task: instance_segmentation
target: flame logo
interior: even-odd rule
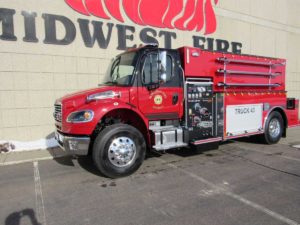
[[[160,28],[176,29],[190,31],[196,31],[198,32],[204,29],[206,34],[210,34],[215,32],[217,27],[216,16],[214,11],[213,4],[218,4],[218,0],[64,0],[71,8],[84,15],[88,16],[92,15],[104,19],[109,19],[112,17],[121,22],[124,23],[125,21],[122,14],[124,11],[128,18],[136,24],[144,26],[150,26]]]

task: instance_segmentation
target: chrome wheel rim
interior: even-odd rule
[[[136,148],[135,144],[131,138],[125,137],[118,137],[113,140],[108,149],[108,156],[109,160],[114,166],[119,167],[125,167],[131,164],[133,161],[135,157],[136,153]]]
[[[275,118],[271,120],[269,126],[269,133],[272,138],[277,138],[279,136],[280,132],[280,123],[278,119]]]

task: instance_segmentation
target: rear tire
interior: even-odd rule
[[[117,178],[127,176],[135,172],[141,165],[145,157],[146,150],[146,146],[144,138],[142,134],[135,128],[129,125],[125,124],[116,124],[110,126],[106,128],[99,134],[95,140],[93,147],[93,160],[96,166],[102,174],[108,177],[113,178]]]
[[[265,131],[265,132],[261,137],[262,141],[266,144],[270,144],[269,145],[278,143],[280,140],[282,136],[284,128],[283,120],[281,114],[278,112],[277,111],[273,111],[269,116],[266,122]]]

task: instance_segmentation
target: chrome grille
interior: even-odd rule
[[[54,112],[53,116],[54,114],[54,119],[58,122],[62,122],[62,105],[60,104],[55,104],[54,107]]]

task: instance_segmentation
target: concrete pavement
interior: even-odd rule
[[[129,177],[113,180],[101,176],[94,167],[90,158],[84,157],[73,159],[69,157],[56,158],[52,160],[37,161],[1,167],[0,180],[0,224],[9,225],[39,224],[60,225],[122,224],[130,225],[141,224],[170,224],[174,225],[192,224],[223,225],[242,224],[277,225],[286,224],[293,225],[300,224],[300,150],[291,146],[300,144],[300,128],[289,130],[287,139],[283,139],[279,144],[270,146],[254,143],[248,139],[244,139],[225,143],[217,150],[206,151],[198,154],[189,150],[169,151],[165,154],[153,154],[148,157],[138,172]]]
[[[21,151],[17,152],[12,151],[7,153],[0,153],[0,166],[10,165],[23,163],[36,161],[47,160],[63,157],[67,155],[63,150],[58,147],[55,148],[44,150]]]

